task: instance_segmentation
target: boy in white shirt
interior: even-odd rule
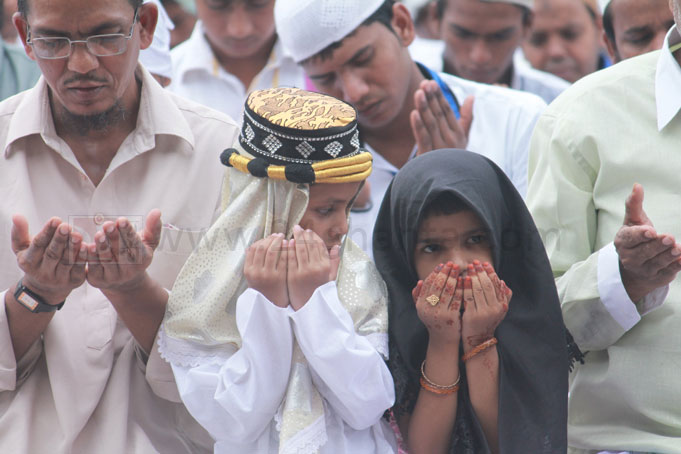
[[[394,402],[394,384],[384,361],[387,354],[387,290],[373,264],[347,237],[349,209],[371,169],[371,155],[360,148],[355,109],[333,97],[292,89],[272,89],[253,92],[247,100],[239,147],[225,151],[221,159],[228,167],[223,198],[225,209],[183,269],[172,291],[160,343],[161,354],[172,364],[182,398],[190,412],[216,439],[215,453],[389,453],[396,452],[394,434],[381,416]]]

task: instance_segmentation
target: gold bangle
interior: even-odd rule
[[[422,377],[420,379],[420,384],[423,389],[432,393],[440,395],[449,395],[454,393],[458,391],[459,387],[458,380],[456,385],[450,388],[440,387],[435,387],[430,384]]]
[[[467,353],[462,356],[462,361],[466,362],[468,360],[472,358],[481,352],[497,344],[498,343],[497,338],[493,337],[480,344]]]
[[[458,389],[460,381],[460,372],[456,381],[452,384],[447,386],[439,385],[433,382],[426,376],[425,371],[425,359],[422,363],[421,368],[422,382],[424,382],[431,387],[441,390],[445,390]]]

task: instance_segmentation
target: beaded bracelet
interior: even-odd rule
[[[422,387],[428,391],[438,394],[451,394],[458,391],[459,387],[460,379],[460,373],[457,379],[453,384],[446,386],[440,385],[433,382],[429,379],[425,373],[425,359],[421,365],[421,376],[420,383]]]
[[[497,338],[493,337],[488,340],[480,344],[467,353],[463,355],[462,360],[464,362],[470,359],[478,354],[483,351],[497,344],[498,343]]]
[[[440,395],[449,395],[454,393],[458,391],[459,387],[458,380],[456,385],[450,388],[440,387],[434,387],[425,380],[424,377],[420,377],[420,383],[421,387],[427,391]]]

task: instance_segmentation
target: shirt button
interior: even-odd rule
[[[96,225],[100,225],[104,223],[104,218],[103,214],[99,213],[94,216],[93,220]]]

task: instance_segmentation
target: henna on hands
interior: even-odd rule
[[[512,294],[503,281],[498,278],[492,266],[488,263],[482,264],[478,261],[474,262],[467,267],[468,274],[464,281],[464,299],[465,309],[462,318],[462,334],[464,341],[464,352],[468,352],[482,343],[492,338],[497,327],[505,317]]]
[[[461,320],[460,308],[461,304],[461,290],[457,291],[458,285],[459,267],[449,262],[437,266],[433,272],[426,278],[425,282],[419,281],[412,294],[415,300],[417,314],[426,327],[429,333],[429,343],[440,346],[458,346],[461,336],[460,332]]]

